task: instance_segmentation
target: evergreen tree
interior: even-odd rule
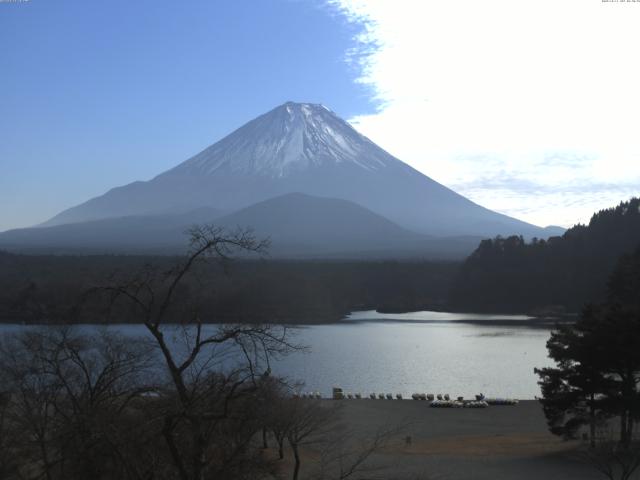
[[[539,376],[543,397],[541,401],[552,433],[572,438],[583,425],[590,425],[591,441],[593,445],[597,421],[616,416],[620,421],[620,442],[623,447],[628,447],[632,441],[634,425],[640,418],[640,309],[638,305],[640,301],[640,248],[633,255],[622,257],[609,282],[610,289],[607,303],[599,307],[591,306],[585,308],[581,317],[575,325],[564,326],[552,333],[547,345],[549,356],[557,363],[555,368],[535,369]]]
[[[540,377],[540,384],[543,396],[541,400],[550,431],[565,438],[574,438],[582,426],[589,425],[591,445],[594,445],[597,422],[611,415],[610,401],[603,394],[613,388],[613,383],[603,371],[602,366],[606,353],[589,327],[590,323],[585,320],[595,316],[595,307],[589,307],[585,309],[582,321],[575,325],[567,325],[552,333],[547,345],[549,355],[556,363],[558,367],[537,369],[535,371]]]

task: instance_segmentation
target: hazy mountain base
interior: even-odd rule
[[[275,261],[235,261],[226,272],[219,264],[203,264],[181,292],[177,303],[185,308],[174,311],[172,320],[176,322],[189,321],[193,307],[200,309],[202,321],[212,323],[235,322],[324,323],[338,320],[351,311],[366,309],[420,310],[444,307],[451,282],[459,265],[453,262],[383,262]],[[121,256],[85,256],[15,255],[0,252],[0,322],[61,323],[70,321],[88,323],[114,322],[118,323],[139,322],[130,312],[108,311],[107,298],[90,302],[79,312],[74,310],[84,292],[89,288],[124,280],[151,267],[164,272],[176,264],[177,257]]]
[[[269,257],[294,259],[309,258],[338,259],[463,259],[473,251],[482,237],[461,236],[457,237],[434,237],[409,231],[361,206],[345,200],[315,197],[298,193],[293,193],[267,200],[226,215],[214,209],[203,208],[181,214],[146,215],[104,219],[46,227],[19,229],[0,233],[0,247],[11,251],[27,253],[88,254],[120,253],[137,254],[177,254],[185,251],[185,233],[192,225],[214,223],[231,231],[239,227],[251,227],[257,238],[270,238]]]

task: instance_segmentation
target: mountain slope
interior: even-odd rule
[[[76,251],[99,252],[139,252],[158,253],[166,251],[175,251],[177,246],[184,246],[186,242],[186,230],[194,224],[210,223],[222,215],[220,211],[210,208],[201,208],[185,213],[168,215],[140,215],[112,218],[44,227],[16,229],[0,233],[0,247],[19,251],[66,252]]]
[[[207,206],[229,211],[240,209],[270,198],[293,192],[352,201],[408,229],[433,235],[477,235],[488,236],[518,233],[528,236],[546,236],[543,229],[481,207],[424,175],[384,151],[324,106],[289,102],[251,121],[193,157],[147,182],[137,182],[110,190],[105,194],[61,213],[44,224],[48,226],[118,216],[142,215],[193,210],[198,207]]]
[[[23,251],[28,250],[45,252],[81,249],[91,252],[105,252],[122,251],[156,253],[167,253],[183,251],[187,242],[185,232],[191,224],[211,222],[231,230],[238,228],[252,228],[257,237],[271,239],[270,255],[274,257],[395,258],[405,257],[462,258],[471,252],[480,239],[475,237],[441,239],[411,232],[376,214],[352,202],[339,199],[314,197],[298,193],[293,193],[263,201],[228,215],[215,217],[217,213],[203,209],[184,215],[133,216],[10,231],[0,234],[0,247]]]
[[[230,228],[251,226],[257,236],[270,238],[272,243],[270,251],[273,256],[334,256],[391,257],[424,256],[431,258],[462,258],[471,252],[480,239],[476,237],[448,238],[446,242],[441,239],[411,232],[384,218],[352,202],[339,199],[315,197],[298,193],[288,194],[261,202],[219,219],[216,223]]]

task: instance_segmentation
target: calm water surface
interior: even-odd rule
[[[300,329],[296,340],[311,346],[311,353],[287,358],[280,363],[278,371],[306,381],[305,391],[329,392],[332,386],[340,386],[348,392],[377,393],[400,393],[409,397],[413,392],[446,393],[468,397],[480,392],[488,396],[508,396],[529,400],[540,394],[533,368],[552,365],[547,356],[546,343],[550,334],[550,328],[533,328],[520,324],[530,317],[514,316],[460,314],[434,312],[417,312],[402,314],[381,314],[372,311],[353,313],[339,324],[316,326]],[[491,325],[495,321],[509,321],[508,325]],[[478,321],[472,324],[463,321]]]
[[[413,392],[446,393],[468,397],[480,392],[488,396],[508,396],[523,399],[534,398],[540,391],[532,368],[550,365],[545,345],[550,333],[549,328],[532,328],[522,322],[529,317],[490,315],[460,314],[436,312],[415,312],[403,314],[380,314],[374,311],[355,312],[337,324],[302,327],[295,330],[295,341],[309,347],[309,352],[290,355],[273,366],[274,373],[305,382],[304,391],[318,391],[329,396],[332,386],[340,386],[348,392],[373,393],[400,393],[409,397]],[[135,336],[146,335],[144,327],[137,325],[119,325],[111,327],[125,334]],[[3,334],[25,328],[17,325],[3,325],[0,329]],[[81,326],[89,331],[105,327]]]

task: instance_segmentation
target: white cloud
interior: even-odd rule
[[[457,0],[453,2],[438,0],[337,0],[330,2],[350,20],[363,26],[362,34],[355,39],[355,48],[348,52],[348,60],[360,66],[360,82],[369,86],[380,106],[377,114],[352,118],[352,123],[364,134],[415,168],[486,206],[538,224],[570,224],[587,220],[595,209],[607,207],[640,192],[640,64],[637,51],[640,40],[640,3],[610,3],[599,0]],[[497,185],[494,179],[502,177],[511,180]]]

